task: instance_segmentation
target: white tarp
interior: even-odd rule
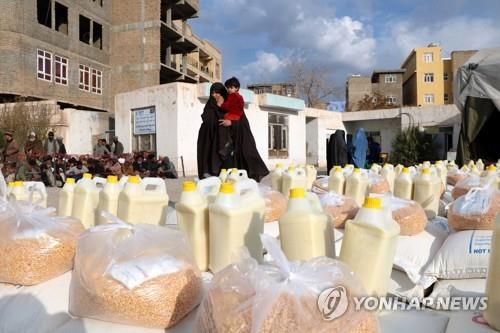
[[[454,101],[458,108],[463,112],[467,97],[490,98],[500,111],[500,48],[493,49],[488,49],[480,50],[463,65],[457,69],[454,81]]]

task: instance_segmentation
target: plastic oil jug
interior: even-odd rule
[[[279,163],[277,163],[275,168],[271,173],[270,177],[271,181],[271,187],[273,190],[281,192],[282,188],[282,177],[285,170],[283,164]]]
[[[350,164],[346,164],[343,170],[344,174],[345,178],[346,177],[353,173],[354,169],[354,165]]]
[[[396,177],[400,175],[404,168],[405,167],[401,164],[398,164],[394,169]]]
[[[437,175],[440,179],[443,185],[446,187],[447,181],[447,169],[443,163],[442,161],[437,161],[435,164],[435,168]]]
[[[498,281],[500,281],[500,214],[498,214],[495,221],[492,235],[492,239],[489,266],[487,278],[485,296],[488,297],[488,306],[483,315],[484,318],[493,329],[500,331],[500,289],[498,286]]]
[[[209,224],[208,203],[202,192],[197,189],[197,186],[194,182],[188,181],[183,183],[183,191],[179,201],[175,206],[179,228],[187,235],[197,263],[200,271],[208,271],[209,249]]]
[[[228,174],[228,170],[226,169],[221,169],[219,176],[220,181],[222,182],[226,182]]]
[[[14,199],[18,201],[28,201],[30,196],[29,193],[24,185],[24,181],[15,181],[10,183],[9,182],[10,188],[9,194],[8,196],[10,200]]]
[[[389,184],[391,194],[392,193],[394,193],[395,176],[396,176],[394,169],[394,166],[390,164],[385,164],[380,173],[387,181]]]
[[[363,206],[358,212],[354,219],[346,222],[345,231],[339,259],[351,267],[355,274],[361,281],[366,291],[368,296],[384,296],[386,295],[396,250],[400,229],[399,224],[386,214],[381,206],[381,198],[367,197]]]
[[[211,203],[215,201],[216,197],[220,190],[221,182],[220,178],[213,176],[215,177],[209,177],[198,181],[196,184],[197,191],[206,199],[208,203]]]
[[[292,188],[302,188],[306,189],[307,185],[307,180],[306,175],[304,169],[299,168],[289,167],[287,171],[283,174],[282,181],[282,194],[288,197]]]
[[[474,160],[470,160],[467,165],[469,169],[472,169],[473,166],[475,166],[475,164]]]
[[[428,218],[433,218],[438,215],[440,197],[439,196],[441,185],[440,180],[437,176],[433,176],[429,168],[424,168],[419,176],[415,177],[414,184],[414,191],[413,200],[417,201],[423,207],[426,212]]]
[[[360,207],[364,201],[368,187],[368,181],[369,183],[368,177],[364,176],[359,168],[356,168],[352,174],[346,178],[345,195],[350,197],[355,200]]]
[[[310,190],[311,189],[313,184],[317,177],[317,172],[316,168],[312,165],[306,165],[305,170],[307,181],[306,189]]]
[[[290,197],[286,211],[279,221],[279,226],[281,246],[287,258],[292,261],[303,260],[309,260],[316,257],[323,256],[334,258],[335,254],[333,231],[329,217],[321,210],[317,209],[316,205],[312,204],[310,199],[306,198],[306,194],[304,188],[293,188],[290,193]]]
[[[231,169],[227,177],[226,181],[229,182],[235,183],[243,179],[248,179],[248,175],[246,170],[239,170],[235,168]]]
[[[8,187],[7,185],[4,177],[1,170],[0,171],[0,198],[6,200],[8,192]]]
[[[430,161],[424,161],[422,165],[422,169],[425,168],[430,168],[431,166],[431,165]]]
[[[258,261],[262,261],[263,253],[262,245],[259,234],[263,232],[263,217],[264,209],[261,214],[255,214],[255,208],[258,205],[249,201],[255,198],[254,193],[238,194],[233,183],[222,183],[220,192],[214,203],[209,205],[209,268],[211,272],[216,273],[228,265],[233,261],[235,251],[237,251],[243,246],[247,247],[251,255]]]
[[[121,189],[118,180],[117,176],[111,175],[107,177],[107,182],[102,191],[100,191],[96,218],[99,224],[104,224],[108,222],[106,218],[101,215],[101,212],[105,211],[117,217],[118,207],[118,200]]]
[[[370,170],[374,172],[376,174],[380,174],[380,172],[382,168],[381,166],[375,163],[373,165],[372,163]]]
[[[74,178],[66,178],[65,184],[62,189],[59,193],[58,200],[58,216],[71,216],[72,212],[73,202],[74,198],[75,180]]]
[[[122,176],[119,181],[119,185],[121,190],[123,190],[125,186],[128,182],[129,176]],[[139,176],[134,176],[138,178],[141,183],[142,180],[140,176]]]
[[[340,195],[343,195],[345,191],[345,178],[343,172],[343,171],[340,167],[336,167],[336,169],[334,173],[329,177],[328,186],[330,192],[332,192],[336,193]]]
[[[92,175],[88,173],[84,173],[82,178],[77,183],[74,190],[72,213],[71,216],[80,220],[83,225],[87,228],[93,227],[95,224],[95,211],[98,205],[99,199],[99,191],[95,183],[92,179]]]
[[[128,223],[133,224],[145,223],[157,225],[164,225],[166,220],[166,215],[169,201],[169,197],[166,190],[165,180],[158,178],[152,178],[148,177],[143,179],[142,182],[135,176],[130,176],[127,184],[124,189],[120,194],[118,198],[118,218]]]
[[[478,159],[476,163],[476,165],[478,169],[480,172],[484,171],[485,166],[483,161],[481,160],[483,159]]]
[[[26,181],[25,183],[24,181],[24,186],[28,192],[28,196],[32,196],[32,202],[42,207],[46,208],[47,206],[47,193],[45,185],[43,182],[30,181]]]
[[[342,171],[342,167],[341,167],[337,165],[335,166],[333,166],[329,172],[329,176],[333,176],[335,172],[337,169],[338,168],[340,168]]]
[[[403,199],[412,200],[413,194],[413,180],[411,176],[409,168],[404,168],[400,175],[396,178],[395,183],[394,192],[394,196]]]

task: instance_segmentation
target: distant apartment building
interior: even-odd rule
[[[261,83],[259,84],[253,84],[247,85],[247,89],[251,90],[256,94],[261,94],[266,93],[285,96],[289,97],[293,97],[298,98],[298,91],[296,85],[293,83]]]
[[[198,37],[192,32],[187,20],[198,16],[199,0],[1,0],[0,5],[0,53],[2,57],[0,64],[0,102],[11,102],[21,96],[33,100],[55,100],[61,107],[114,112],[114,96],[118,93],[155,85],[178,81],[195,83],[221,80],[221,52],[209,42]]]
[[[466,62],[476,51],[453,51],[450,58],[441,58],[442,50],[439,45],[432,43],[426,47],[414,48],[400,67],[406,70],[403,80],[403,97],[404,105],[415,106],[453,104],[453,84],[454,74],[459,66]]]
[[[371,76],[354,75],[348,78],[346,85],[346,111],[359,111],[360,107],[359,103],[364,100],[367,96],[372,99],[374,103],[379,102],[379,104],[396,107],[402,104],[403,92],[402,86],[404,70],[400,69],[382,69],[373,71]],[[383,98],[385,101],[377,101],[376,98]]]

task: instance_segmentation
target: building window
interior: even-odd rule
[[[432,73],[425,73],[424,76],[424,82],[429,83],[435,82],[434,81],[434,74]]]
[[[92,42],[93,40],[93,46],[99,49],[102,49],[102,25],[98,23],[94,22],[92,22],[93,24],[93,37]]]
[[[446,82],[448,79],[448,72],[444,72],[443,77],[443,78]]]
[[[386,103],[392,105],[397,103],[397,98],[394,96],[386,96]]]
[[[53,16],[51,15],[52,11],[51,0],[37,0],[37,17],[38,23],[43,25],[49,28],[52,28],[51,17]]]
[[[98,95],[102,94],[102,71],[92,68],[92,78],[91,82],[92,82],[91,88],[91,92],[93,93],[100,94]]]
[[[449,97],[448,93],[445,93],[444,96],[444,100],[446,103],[449,99]]]
[[[396,75],[392,74],[386,74],[385,77],[385,83],[396,83],[397,79],[396,81]]]
[[[60,32],[65,34],[68,35],[68,8],[65,6],[57,2],[55,2],[55,29]]]
[[[52,53],[41,50],[37,50],[37,78],[43,80],[52,82]]]
[[[54,56],[55,74],[55,80],[54,78],[55,83],[65,85],[69,84],[68,83],[68,59],[57,55]]]
[[[292,97],[292,90],[289,86],[287,89],[286,87],[286,96],[291,97]]]
[[[90,44],[90,39],[91,35],[90,33],[91,21],[87,17],[80,15],[79,18],[79,40],[87,44]]]
[[[428,63],[433,62],[433,53],[425,53],[424,52],[423,57],[424,62]]]
[[[79,65],[79,89],[82,90],[86,91],[90,91],[90,67],[83,65]]]
[[[434,95],[432,94],[425,94],[424,97],[424,103],[427,104],[433,104],[434,102]]]
[[[284,115],[274,114],[270,113],[268,116],[268,150],[270,158],[288,158],[288,116]]]

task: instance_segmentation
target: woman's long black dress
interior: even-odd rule
[[[232,150],[232,142],[230,133],[230,129],[219,125],[219,119],[223,119],[224,113],[217,104],[214,98],[210,97],[201,116],[203,121],[198,133],[197,148],[197,153],[198,175],[200,179],[206,178],[208,176],[218,176],[222,167],[231,167],[234,165],[228,165],[228,159]]]
[[[234,158],[237,169],[243,169],[247,171],[249,177],[259,181],[264,177],[269,174],[269,170],[258,152],[254,138],[247,118],[245,114],[243,114],[239,121],[234,121],[232,126],[234,143]]]

